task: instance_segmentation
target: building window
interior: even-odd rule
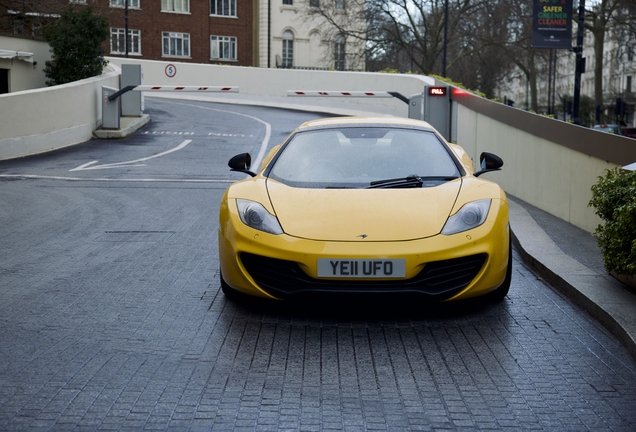
[[[345,0],[335,0],[335,9],[338,10],[345,10]]]
[[[321,7],[320,6],[320,1],[318,0],[309,0],[309,3],[310,7],[317,8]]]
[[[111,28],[110,37],[110,54],[126,54],[125,37],[125,29],[121,28]],[[128,33],[129,37],[128,46],[128,54],[141,55],[140,30],[135,30],[129,29]]]
[[[211,59],[216,60],[237,60],[237,50],[236,37],[220,36],[211,36]]]
[[[626,79],[626,91],[627,93],[631,93],[632,91],[632,76],[627,76]]]
[[[283,34],[282,49],[282,68],[289,68],[293,67],[293,51],[294,35],[290,30],[286,30]]]
[[[236,0],[211,0],[211,15],[226,16],[230,16],[235,17],[237,16],[236,7]]]
[[[283,5],[293,5],[293,0],[283,0]]]
[[[128,2],[128,6],[131,8],[140,8],[140,0],[114,0],[110,0],[110,6],[113,7],[125,7],[125,5],[126,1]]]
[[[338,35],[335,40],[334,46],[334,50],[335,60],[334,68],[339,71],[345,71],[345,39],[343,35]]]
[[[162,0],[161,5],[161,10],[165,12],[169,12],[188,13],[190,12],[189,7],[189,0]]]
[[[184,33],[162,32],[163,46],[163,56],[170,57],[190,57],[190,35]]]

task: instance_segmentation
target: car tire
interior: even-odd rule
[[[509,252],[507,269],[505,278],[502,284],[496,289],[489,294],[491,300],[495,302],[499,302],[503,300],[507,295],[509,291],[511,283],[512,275],[513,260],[512,255],[512,247],[511,236],[509,233]]]
[[[224,279],[222,274],[221,272],[219,273],[221,289],[224,295],[229,299],[236,300],[239,295],[239,293],[235,290],[230,287]]]

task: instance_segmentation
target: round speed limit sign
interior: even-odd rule
[[[175,76],[177,72],[177,71],[176,67],[172,64],[168,64],[165,69],[165,74],[169,77],[171,78]]]

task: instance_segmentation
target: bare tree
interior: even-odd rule
[[[604,106],[603,95],[603,77],[604,55],[605,44],[607,35],[610,30],[616,23],[612,18],[620,6],[622,0],[601,0],[596,2],[588,9],[586,9],[585,28],[592,33],[594,40],[594,99],[597,106]]]
[[[352,9],[363,15],[359,22],[367,23],[364,28],[351,29],[347,25],[354,20],[339,21],[339,15],[332,4],[321,4],[320,7],[312,8],[310,13],[321,15],[335,31],[352,38],[358,38],[366,42],[368,64],[388,66],[403,72],[410,71],[426,74],[441,73],[441,58],[444,47],[445,6],[446,0],[365,0],[347,0],[358,5]],[[456,52],[461,50],[461,43],[453,37],[458,31],[463,20],[468,19],[474,11],[486,4],[486,0],[448,0],[449,5],[448,22],[448,42],[456,45]],[[387,59],[395,60],[396,64],[387,65]]]
[[[509,8],[501,6],[507,2],[495,1],[483,1],[471,14],[460,21],[448,45],[448,76],[455,81],[460,82],[469,88],[481,91],[488,97],[493,97],[500,82],[509,72],[512,64],[509,57],[501,54],[510,41],[511,31],[509,27],[510,13]]]

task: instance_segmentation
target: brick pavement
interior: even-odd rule
[[[308,305],[242,304],[227,301],[219,291],[216,239],[218,203],[225,183],[70,181],[38,179],[8,180],[0,179],[0,411],[0,430],[301,430],[305,431],[414,430],[555,430],[630,431],[636,429],[636,363],[617,339],[523,265],[516,253],[511,295],[501,304],[472,304],[426,308],[410,302],[321,303]],[[54,155],[41,157],[48,166],[64,163]],[[195,160],[216,157],[208,145]],[[0,162],[3,173],[16,165]]]
[[[510,298],[500,304],[431,309],[385,303],[297,306],[231,303],[219,294],[216,243],[216,206],[224,187],[157,185],[138,187],[43,181],[0,182],[4,215],[20,216],[23,221],[5,224],[1,280],[0,430],[330,430],[633,430],[636,424],[636,366],[624,348],[599,325],[543,283],[516,258]],[[32,200],[20,210],[13,210],[26,194]],[[79,194],[84,205],[74,207],[74,196]]]

